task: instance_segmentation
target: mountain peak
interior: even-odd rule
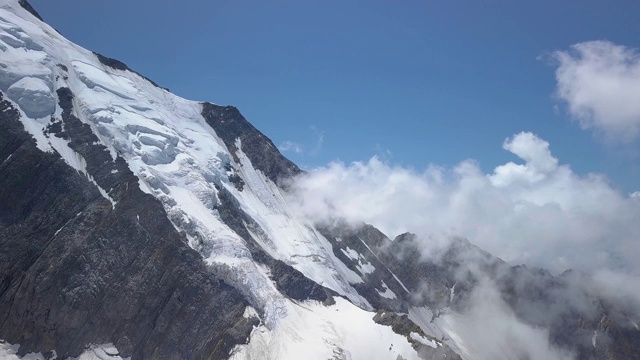
[[[20,6],[21,6],[30,13],[38,19],[44,22],[43,18],[38,14],[38,13],[31,5],[27,0],[19,0],[18,2]]]

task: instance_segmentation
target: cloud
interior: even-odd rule
[[[606,269],[602,269],[597,271],[590,277],[588,286],[591,288],[591,291],[601,296],[610,303],[627,313],[636,314],[640,314],[640,279],[636,276],[631,275]],[[632,322],[632,326],[636,327],[639,325]]]
[[[561,164],[551,153],[548,143],[531,133],[523,132],[505,140],[503,148],[523,159],[521,164],[511,162],[498,166],[490,173],[484,174],[474,160],[466,160],[452,168],[430,166],[422,171],[385,163],[375,157],[366,162],[343,163],[335,162],[300,177],[292,184],[291,203],[300,214],[316,222],[330,221],[337,218],[373,224],[392,237],[407,231],[419,234],[422,238],[445,239],[451,236],[462,236],[489,252],[514,264],[525,264],[544,267],[559,273],[566,269],[619,268],[640,273],[640,265],[636,265],[640,250],[640,203],[635,196],[623,195],[609,185],[603,175],[591,174],[580,176],[574,173],[568,165]]]
[[[575,354],[556,347],[549,343],[549,330],[531,325],[520,320],[503,300],[495,284],[486,278],[481,278],[479,283],[470,294],[467,308],[461,313],[449,312],[437,320],[438,326],[454,339],[459,350],[469,358],[485,360],[532,359],[563,360],[575,359]]]
[[[609,139],[624,142],[632,141],[640,135],[640,55],[635,49],[629,48],[606,41],[590,41],[572,45],[568,51],[557,51],[553,53],[553,58],[557,60],[558,66],[556,72],[557,88],[556,92],[559,99],[566,103],[570,114],[577,119],[583,129],[593,129],[602,133]]]
[[[563,360],[576,358],[571,349],[559,347],[585,343],[590,344],[592,333],[586,333],[566,343],[551,341],[550,333],[558,330],[557,320],[577,313],[584,319],[598,321],[601,302],[592,302],[595,295],[612,306],[610,315],[622,327],[636,328],[637,324],[629,314],[640,314],[640,266],[636,263],[640,252],[640,195],[636,193],[625,195],[612,188],[603,176],[596,174],[578,175],[552,155],[550,143],[529,132],[522,132],[506,139],[501,146],[522,160],[500,165],[485,174],[474,160],[466,160],[451,168],[432,165],[423,170],[394,165],[374,157],[367,161],[348,164],[335,162],[298,177],[291,185],[290,202],[293,211],[315,222],[327,222],[346,219],[354,223],[366,222],[374,225],[391,237],[407,231],[417,233],[424,254],[437,263],[439,251],[455,236],[462,236],[489,252],[514,264],[522,263],[547,268],[558,273],[570,267],[588,272],[570,272],[560,277],[567,285],[549,289],[544,303],[534,299],[520,299],[514,309],[507,303],[496,281],[503,281],[483,272],[484,254],[475,252],[462,253],[456,273],[462,280],[471,272],[478,283],[454,307],[440,312],[432,321],[454,342],[457,349],[473,359],[504,359],[519,358]],[[515,273],[514,281],[524,287],[532,280],[525,273]],[[427,296],[432,289],[425,285],[415,295]]]
[[[510,162],[495,169],[494,174],[489,177],[493,185],[499,188],[508,186],[514,182],[523,181],[530,183],[534,183],[545,179],[547,175],[557,170],[558,164],[557,159],[552,156],[549,149],[549,144],[531,133],[522,133],[515,136],[504,141],[503,148],[526,161],[526,165],[517,164]]]
[[[283,152],[292,152],[298,154],[304,153],[301,145],[295,142],[289,141],[288,140],[281,143],[278,147],[278,149]]]

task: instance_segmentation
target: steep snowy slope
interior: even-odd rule
[[[235,288],[256,309],[262,325],[254,330],[250,347],[236,351],[234,357],[253,357],[260,344],[269,344],[274,359],[300,350],[290,350],[290,338],[300,339],[300,346],[311,343],[318,358],[330,354],[347,359],[351,353],[388,355],[358,348],[365,339],[359,333],[366,327],[366,340],[387,347],[394,343],[391,353],[409,359],[417,356],[409,340],[372,320],[374,307],[352,285],[362,284],[366,270],[354,271],[337,258],[329,241],[309,223],[295,217],[288,208],[278,180],[300,172],[279,154],[271,142],[249,125],[234,108],[185,100],[160,87],[117,61],[88,51],[70,42],[38,18],[25,1],[9,0],[0,4],[0,87],[9,112],[17,111],[23,127],[35,140],[35,146],[45,154],[60,158],[78,173],[110,206],[103,210],[114,214],[131,205],[125,193],[133,185],[162,203],[166,217],[192,248],[199,252],[212,275]],[[56,343],[44,343],[22,334],[12,334],[30,343],[29,350],[50,351],[59,348]],[[119,181],[118,177],[131,171],[138,184]],[[66,223],[51,235],[54,242],[67,231]],[[319,333],[301,331],[306,325],[319,326]],[[349,302],[337,298],[335,305],[327,307],[318,301],[332,304],[334,295],[344,296]],[[141,356],[134,344],[122,350]],[[381,287],[379,296],[392,297],[385,287]],[[109,338],[99,338],[96,343],[117,342]],[[145,215],[138,213],[134,218],[141,224]],[[63,352],[73,354],[78,343]],[[5,275],[9,282],[17,281],[10,275]],[[264,147],[267,151],[256,151],[255,146]],[[8,304],[15,299],[6,294]],[[2,163],[9,163],[12,153]],[[229,128],[229,122],[240,127]],[[345,319],[358,319],[353,324]],[[334,311],[346,316],[334,316]]]

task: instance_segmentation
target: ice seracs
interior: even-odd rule
[[[13,84],[8,88],[7,93],[8,97],[19,105],[26,115],[32,118],[41,118],[53,114],[55,110],[55,99],[52,93],[51,84],[48,84],[40,78],[32,77],[24,77]]]

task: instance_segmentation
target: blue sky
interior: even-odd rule
[[[403,1],[246,1],[140,0],[136,1],[30,0],[45,20],[69,39],[89,49],[120,60],[182,97],[237,106],[250,121],[279,145],[291,142],[298,144],[303,152],[286,151],[286,155],[303,167],[313,168],[337,159],[348,163],[378,155],[388,162],[421,170],[429,164],[451,167],[468,158],[476,159],[484,172],[518,158],[501,148],[504,139],[522,131],[530,131],[549,142],[554,156],[580,174],[591,172],[606,173],[614,186],[625,193],[639,190],[640,169],[638,140],[618,142],[593,131],[582,129],[569,113],[565,103],[553,97],[556,87],[554,51],[566,51],[571,45],[592,40],[605,40],[631,48],[640,48],[640,4],[636,1]]]

